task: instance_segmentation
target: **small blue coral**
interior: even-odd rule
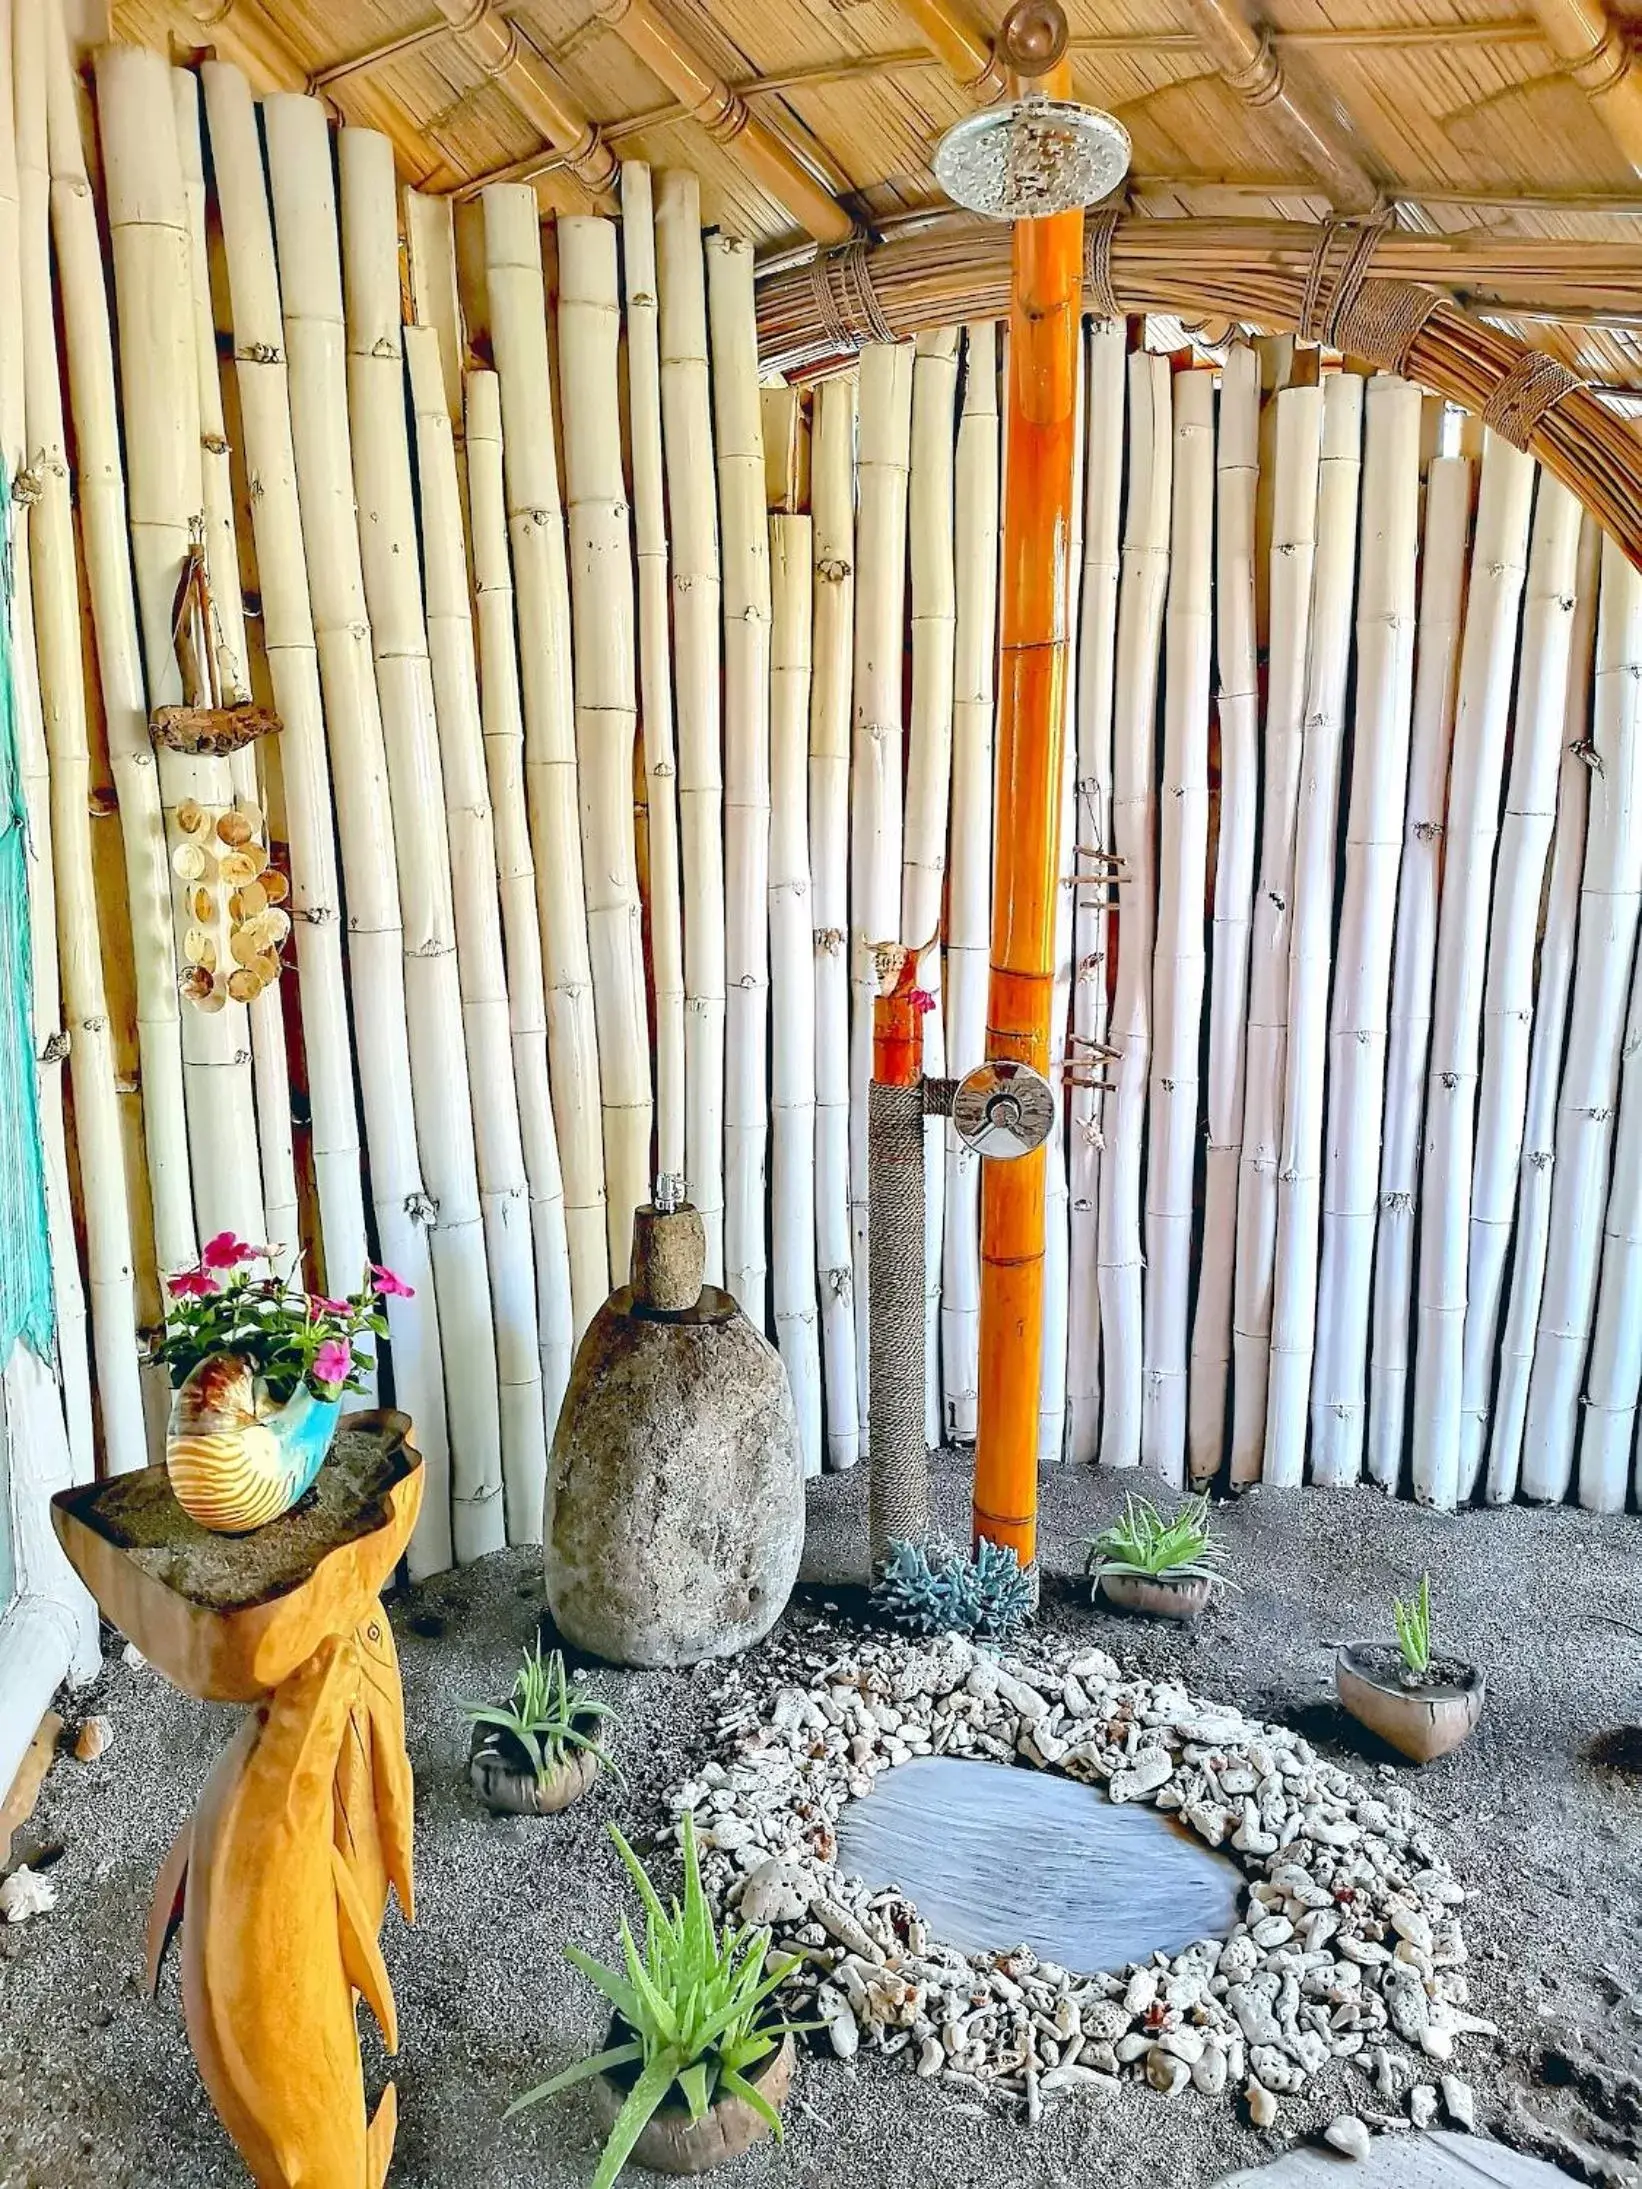
[[[907,1632],[923,1635],[957,1632],[1005,1640],[1019,1633],[1031,1615],[1034,1600],[1031,1577],[1022,1571],[1014,1550],[984,1541],[973,1559],[954,1544],[938,1539],[926,1544],[892,1540],[870,1596],[878,1613]]]

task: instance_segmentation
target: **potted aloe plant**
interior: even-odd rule
[[[770,1964],[768,1929],[715,1928],[702,1884],[693,1821],[686,1813],[683,1828],[683,1898],[665,1907],[635,1854],[614,1824],[610,1831],[644,1906],[643,1948],[621,1919],[622,1969],[610,1968],[574,1946],[564,1948],[568,1960],[597,1986],[614,2008],[605,2046],[514,2101],[510,2114],[589,2079],[596,2108],[608,2133],[590,2189],[611,2189],[626,2161],[676,2176],[701,2173],[735,2158],[769,2133],[781,2134],[781,2110],[793,2073],[796,2025],[774,2017],[769,2002],[799,1962],[794,1956]]]
[[[1207,1493],[1188,1498],[1167,1517],[1147,1497],[1129,1494],[1121,1518],[1094,1537],[1087,1550],[1086,1569],[1095,1577],[1096,1593],[1124,1610],[1177,1619],[1193,1619],[1205,1609],[1217,1588],[1232,1585],[1224,1573],[1225,1547],[1211,1535]]]
[[[525,1652],[508,1703],[500,1706],[472,1705],[466,1711],[473,1728],[469,1765],[470,1779],[481,1800],[496,1813],[552,1815],[568,1807],[591,1787],[603,1767],[620,1780],[620,1773],[599,1741],[601,1725],[616,1718],[614,1708],[569,1679],[562,1652],[555,1650],[544,1661],[539,1640]]]
[[[1423,1764],[1462,1745],[1477,1723],[1486,1697],[1486,1677],[1479,1668],[1460,1659],[1440,1656],[1433,1650],[1429,1574],[1422,1574],[1418,1592],[1408,1600],[1393,1599],[1392,1610],[1396,1643],[1365,1641],[1341,1644],[1336,1656],[1336,1685],[1339,1699],[1349,1713],[1413,1762]]]

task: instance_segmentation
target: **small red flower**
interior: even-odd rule
[[[202,1268],[180,1273],[168,1281],[167,1290],[173,1298],[207,1298],[215,1295],[221,1290],[215,1279]]]
[[[909,1000],[913,1009],[920,1015],[926,1014],[935,1008],[936,998],[929,992],[922,989],[915,989],[910,992]]]
[[[318,1381],[333,1385],[344,1384],[351,1371],[352,1363],[350,1348],[341,1339],[331,1339],[318,1349],[313,1364],[313,1374]]]
[[[373,1264],[369,1266],[377,1291],[383,1296],[409,1299],[414,1297],[414,1288],[384,1265]]]
[[[201,1258],[202,1267],[209,1270],[231,1270],[259,1258],[259,1250],[238,1238],[231,1232],[225,1231],[218,1234],[205,1244]]]

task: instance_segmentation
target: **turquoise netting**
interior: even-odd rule
[[[9,483],[0,465],[0,1362],[20,1338],[44,1358],[52,1357],[54,1305],[34,1051],[28,882],[30,847],[18,752],[13,607],[15,581]]]

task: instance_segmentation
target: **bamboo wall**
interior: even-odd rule
[[[29,371],[0,379],[8,462],[26,479],[18,527],[37,916],[37,1017],[49,1128],[67,1055],[56,1228],[66,1367],[89,1358],[104,1465],[141,1464],[166,1398],[138,1348],[169,1276],[224,1227],[300,1250],[313,1289],[347,1290],[368,1254],[404,1274],[380,1389],[413,1413],[431,1476],[416,1571],[538,1535],[545,1450],[577,1336],[626,1264],[631,1212],[657,1169],[685,1175],[707,1222],[711,1270],[782,1347],[812,1468],[864,1453],[869,1012],[884,945],[924,946],[929,1069],[961,1074],[984,1055],[999,544],[999,335],[987,325],[877,347],[809,396],[759,384],[750,251],[701,227],[693,178],[627,166],[620,223],[565,217],[543,234],[529,187],[496,185],[466,210],[397,193],[388,143],[209,63],[197,79],[133,48],[98,56],[94,151],[112,259],[104,266],[77,93],[51,11],[21,9],[16,33],[18,190],[0,195],[0,326],[19,303]],[[1110,323],[1087,330],[1062,853],[1041,1454],[1200,1479],[1379,1483],[1445,1506],[1473,1497],[1627,1502],[1638,1397],[1642,998],[1631,986],[1642,878],[1642,581],[1553,479],[1398,379],[1329,370],[1289,342],[1233,348],[1215,375]],[[189,911],[177,856],[199,811],[262,826],[294,920],[281,979],[250,994],[177,1000]],[[974,1434],[978,1286],[975,1161],[935,1122],[926,1130],[929,1439]],[[191,539],[209,555],[224,686],[277,707],[284,729],[231,762],[153,759],[146,708],[180,696],[169,618]]]

